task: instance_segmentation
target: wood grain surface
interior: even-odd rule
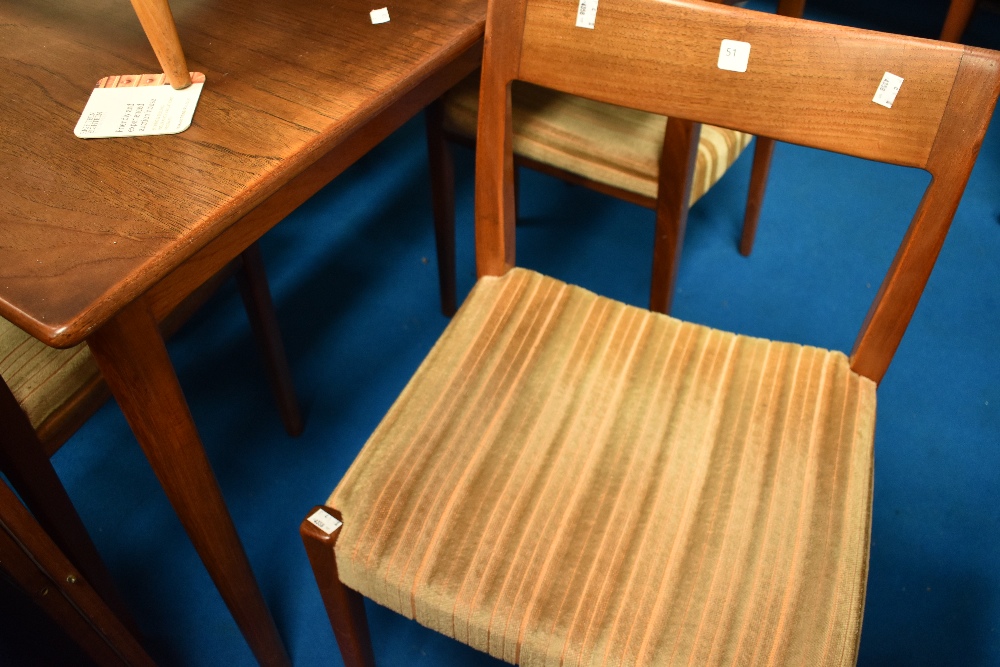
[[[389,24],[371,25],[368,3],[352,0],[335,3],[301,0],[284,3],[226,0],[176,0],[170,3],[190,69],[206,73],[207,81],[192,127],[180,135],[122,139],[80,140],[72,132],[94,84],[104,76],[156,70],[156,60],[130,4],[109,0],[11,0],[0,5],[0,101],[0,181],[0,314],[51,346],[64,347],[78,342],[224,232],[277,189],[350,137],[373,117],[482,37],[485,4],[479,0],[414,0],[394,9]]]
[[[502,275],[513,263],[513,208],[509,199],[510,81],[515,78],[587,98],[678,118],[708,123],[773,139],[929,171],[932,180],[866,318],[852,352],[852,369],[877,382],[882,378],[917,305],[960,200],[1000,92],[1000,54],[988,50],[788,18],[690,0],[611,0],[601,3],[595,30],[576,29],[574,11],[559,0],[523,0],[492,9],[488,16],[480,108],[494,110],[480,115],[477,156],[477,261],[479,275]],[[728,39],[751,44],[747,72],[729,72],[717,66],[722,41]],[[904,80],[890,109],[872,100],[886,72]],[[493,43],[506,44],[506,54],[491,53]]]

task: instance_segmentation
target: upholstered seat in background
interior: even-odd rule
[[[74,410],[78,401],[103,402],[109,395],[106,389],[96,389],[102,382],[98,368],[85,343],[68,349],[54,349],[40,342],[6,320],[0,318],[0,376],[5,381],[42,442],[49,441],[53,425],[60,422],[59,415],[65,411]]]
[[[523,82],[515,82],[512,89],[514,130],[513,149],[516,154],[547,165],[654,200],[657,196],[657,182],[667,119],[662,116],[565,94]],[[720,179],[753,138],[748,134],[708,125],[702,125],[689,202],[692,206]],[[443,101],[444,130],[455,135],[475,137],[478,112],[478,73],[466,79],[446,95]]]

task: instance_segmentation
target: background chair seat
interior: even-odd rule
[[[335,551],[340,581],[375,601],[495,656],[519,664],[732,664],[738,655],[752,664],[853,665],[859,638],[867,568],[876,383],[853,372],[842,353],[730,334],[625,305],[524,269],[513,269],[503,277],[482,279],[328,501],[345,520]]]
[[[81,399],[99,404],[107,398],[109,392],[91,390],[102,383],[97,365],[85,343],[68,349],[57,349],[47,346],[4,319],[0,317],[0,373],[43,443],[49,440],[49,424],[59,423],[58,415],[62,412],[72,410]]]
[[[625,190],[650,200],[647,205],[654,205],[657,195],[658,179],[667,119],[663,116],[573,96],[516,80],[513,84],[513,149],[516,154],[589,180]],[[702,125],[690,199],[692,205],[716,183],[750,143],[753,135],[708,125]],[[479,73],[466,79],[446,95],[443,107],[445,131],[455,135],[474,139],[478,114]]]

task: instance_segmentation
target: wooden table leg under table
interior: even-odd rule
[[[104,377],[190,538],[254,654],[262,665],[289,665],[290,661],[262,596],[208,460],[157,325],[146,299],[142,298],[131,304],[87,339],[88,343]]]

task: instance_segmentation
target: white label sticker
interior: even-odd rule
[[[318,509],[306,519],[329,536],[331,534],[342,526],[342,522],[337,519],[322,509]]]
[[[596,16],[598,5],[598,0],[579,0],[578,11],[576,21],[576,27],[594,29]]]
[[[904,80],[903,78],[888,72],[885,72],[872,101],[887,108],[891,108]]]
[[[736,72],[746,72],[751,48],[750,44],[746,42],[724,39],[721,44],[718,61],[717,65],[719,69]]]
[[[186,130],[190,126],[204,83],[194,83],[185,89],[175,90],[169,84],[149,86],[110,88],[94,88],[74,131],[76,136],[84,139],[174,134]]]
[[[371,10],[370,15],[372,24],[380,24],[389,22],[390,19],[387,7],[384,7],[380,9]]]

